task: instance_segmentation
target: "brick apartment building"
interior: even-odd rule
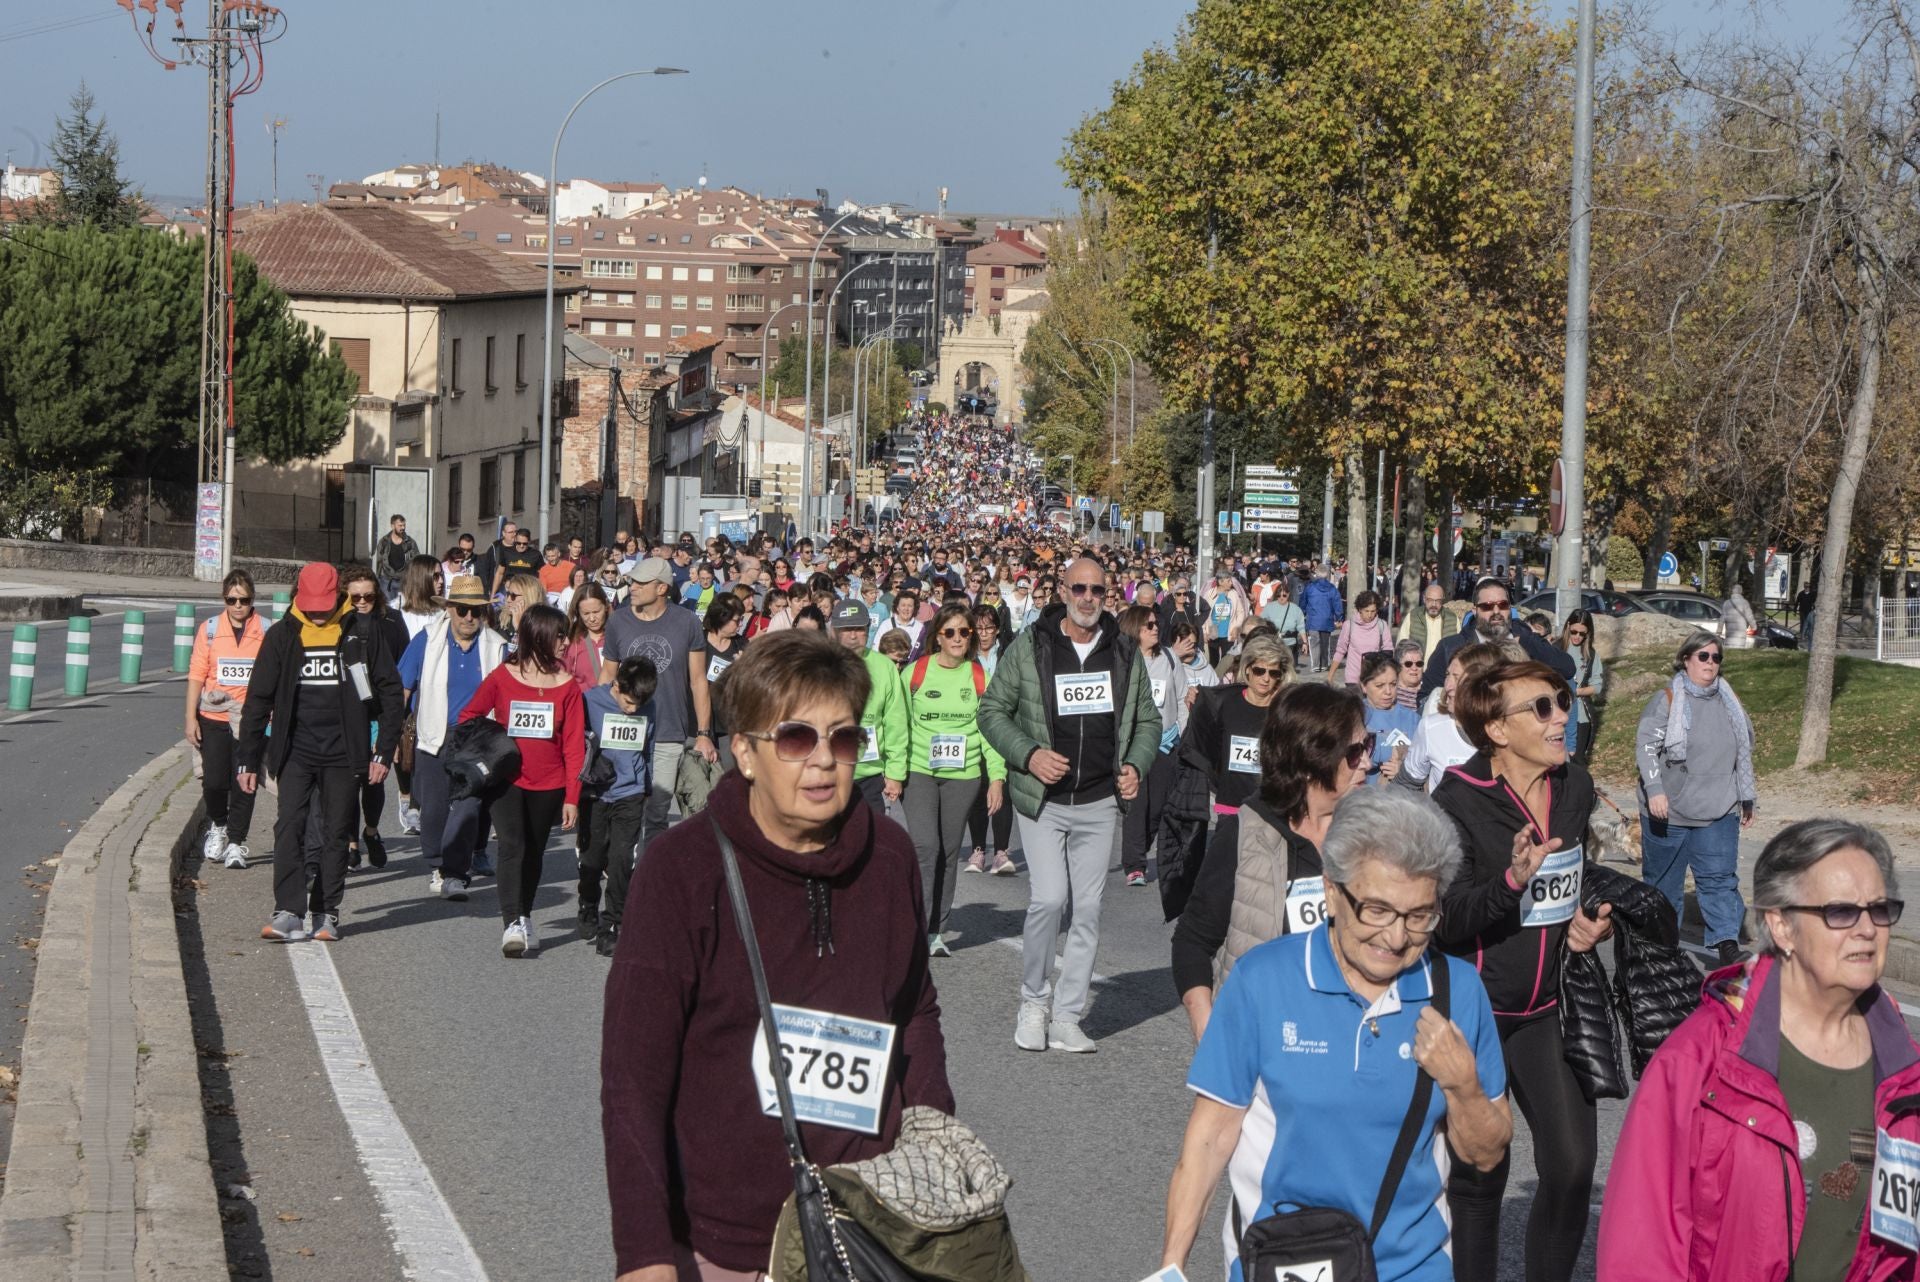
[[[966,253],[965,309],[968,316],[981,312],[991,318],[999,315],[1008,303],[1007,291],[1011,285],[1038,276],[1047,268],[1045,247],[1020,229],[997,228],[992,239]]]

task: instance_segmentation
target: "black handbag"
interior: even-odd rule
[[[461,722],[448,733],[439,755],[449,782],[449,798],[456,801],[475,797],[488,798],[500,796],[519,776],[521,764],[519,749],[505,727],[487,717],[478,717]]]
[[[1237,1202],[1233,1210],[1235,1230],[1240,1240],[1243,1277],[1264,1282],[1379,1282],[1371,1245],[1383,1226],[1399,1184],[1407,1168],[1432,1098],[1434,1080],[1423,1068],[1418,1070],[1415,1089],[1377,1196],[1370,1225],[1363,1225],[1353,1213],[1335,1207],[1306,1207],[1284,1212],[1276,1204],[1274,1212],[1242,1230]],[[1443,1017],[1449,1016],[1449,981],[1445,956],[1431,955],[1432,1007]]]
[[[806,1158],[797,1125],[791,1091],[783,1072],[772,1072],[776,1087],[783,1133],[793,1173],[795,1207],[804,1248],[809,1282],[922,1282],[918,1274],[906,1268],[856,1222],[835,1208],[820,1170]],[[725,877],[737,927],[744,944],[755,989],[763,1031],[771,1057],[781,1045],[762,962],[734,846],[711,813],[709,819],[722,854]]]

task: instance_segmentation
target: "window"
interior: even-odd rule
[[[473,231],[463,231],[460,236],[470,241],[477,241],[477,233]]]
[[[773,267],[770,274],[772,282],[783,282],[785,275],[785,269],[782,267]]]
[[[589,277],[631,280],[636,278],[636,264],[630,260],[595,258],[586,258],[584,265],[584,274]]]
[[[726,310],[730,312],[758,312],[763,310],[763,295],[752,295],[730,294],[726,300]]]
[[[480,466],[479,510],[477,516],[482,520],[501,514],[499,472],[499,459],[484,459]]]
[[[702,325],[695,328],[695,332],[709,335],[713,333],[711,326]]]
[[[528,235],[526,238],[526,245],[531,248],[544,249],[548,243],[545,234],[540,235]]]
[[[697,280],[703,282],[712,282],[715,278],[714,273],[714,269],[710,267],[702,267],[697,269],[696,276]]]
[[[688,331],[687,326],[683,325],[672,325],[670,328],[669,337],[676,338],[685,337]]]
[[[687,281],[689,278],[689,268],[682,266],[677,266],[672,269],[672,279],[675,281]]]
[[[965,278],[971,280],[975,274],[975,268],[970,265],[965,267],[964,272]]]
[[[365,338],[344,338],[331,340],[333,352],[343,360],[355,376],[355,394],[365,394],[370,378],[369,366],[370,356],[370,340]]]
[[[635,295],[630,292],[621,292],[614,295],[614,302],[618,305],[631,307],[635,300]]]
[[[692,239],[690,234],[682,233],[679,238],[679,243],[686,244],[690,244]]]
[[[526,465],[527,451],[523,449],[513,454],[512,483],[513,510],[516,514],[525,511]]]
[[[508,232],[501,232],[495,234],[495,239],[496,243],[505,244],[511,244],[513,239],[512,233]]]
[[[484,339],[484,390],[489,396],[497,390],[495,379],[495,337],[490,335]]]
[[[573,245],[575,239],[570,235],[561,235],[557,237],[557,245],[561,247],[569,247]]]
[[[586,322],[586,332],[592,336],[600,336],[605,335],[609,332],[607,328],[610,322],[598,319],[591,319]]]
[[[617,242],[622,245],[632,246],[637,244],[636,237],[630,233],[620,233],[617,238]]]
[[[570,293],[565,298],[564,307],[565,313],[578,313],[580,306],[580,295],[577,293]]]
[[[663,362],[662,354],[658,352],[645,352],[642,357],[643,364],[650,366],[660,366]]]
[[[791,301],[790,305],[796,305],[800,304],[804,301],[802,293],[798,292],[794,292],[791,296]]]
[[[712,296],[706,295],[695,297],[695,309],[702,311],[713,311],[713,300]]]
[[[990,272],[991,279],[999,280],[1005,278],[1005,268],[1000,266],[993,266]]]
[[[462,522],[462,466],[458,463],[449,465],[447,489],[447,529],[452,530],[458,529]]]
[[[647,294],[645,297],[645,305],[647,309],[658,310],[663,306],[662,295],[658,294]]]
[[[676,294],[671,296],[671,308],[674,310],[681,310],[683,311],[688,309],[688,295]]]
[[[516,335],[514,368],[516,390],[524,390],[527,386],[525,371],[526,334],[522,333]]]
[[[631,337],[633,334],[633,322],[624,320],[615,322],[614,335],[621,337]]]
[[[605,239],[605,230],[594,230],[591,238],[597,241],[601,241]]]
[[[451,339],[449,363],[449,384],[452,395],[459,396],[463,390],[461,383],[461,338]]]
[[[659,280],[663,279],[663,268],[659,265],[649,265],[646,270],[646,279],[651,280]]]
[[[705,226],[718,224],[721,220],[720,216],[716,213],[702,212],[698,216],[698,225]]]
[[[657,323],[647,323],[644,327],[644,336],[648,338],[658,338],[662,336],[662,326]]]

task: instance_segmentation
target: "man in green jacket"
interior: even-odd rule
[[[891,660],[867,647],[870,613],[859,601],[846,600],[835,606],[830,623],[834,638],[847,648],[860,653],[871,677],[872,689],[861,721],[868,734],[866,750],[855,770],[855,782],[860,794],[877,815],[886,815],[886,802],[900,800],[908,771],[909,729],[906,701],[899,670]]]
[[[1030,878],[1030,901],[1024,925],[1022,999],[1014,1040],[1021,1049],[1090,1052],[1097,1048],[1079,1026],[1087,1002],[1098,936],[1099,908],[1122,806],[1134,798],[1156,754],[1162,728],[1143,658],[1102,605],[1108,573],[1098,559],[1084,555],[1071,562],[1059,580],[1062,602],[1050,606],[1003,654],[979,706],[978,723],[985,738],[1004,759]],[[1073,916],[1057,986],[1050,984],[1054,951],[1070,890]]]

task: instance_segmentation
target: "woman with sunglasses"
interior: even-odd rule
[[[1565,738],[1573,698],[1557,671],[1535,662],[1506,660],[1462,682],[1453,695],[1454,718],[1477,751],[1469,760],[1448,770],[1432,798],[1455,821],[1466,856],[1459,878],[1447,892],[1437,941],[1443,949],[1475,963],[1492,1004],[1513,1092],[1530,1130],[1538,1182],[1526,1230],[1526,1282],[1569,1282],[1586,1233],[1597,1148],[1597,1116],[1566,1059],[1557,1004],[1563,952],[1589,950],[1611,932],[1608,907],[1591,917],[1580,906],[1586,862],[1583,845],[1596,795],[1586,768],[1568,759]],[[1501,1212],[1510,1164],[1506,1158],[1488,1172],[1456,1160],[1449,1183],[1456,1278],[1491,1279],[1498,1270]]]
[[[1379,785],[1389,783],[1397,777],[1418,726],[1419,717],[1413,709],[1402,704],[1397,697],[1402,681],[1391,651],[1375,651],[1366,655],[1360,668],[1360,686],[1366,705],[1366,727],[1375,738],[1376,744],[1369,766],[1369,783]]]
[[[1820,817],[1790,825],[1768,843],[1755,866],[1753,890],[1761,955],[1748,965],[1719,970],[1708,980],[1700,1006],[1662,1043],[1634,1091],[1612,1160],[1599,1229],[1598,1277],[1621,1282],[1717,1282],[1722,1279],[1909,1278],[1915,1270],[1914,1153],[1920,1145],[1920,1052],[1893,997],[1878,987],[1901,908],[1892,851],[1879,831],[1841,819]]]
[[[545,605],[545,591],[534,574],[515,574],[508,577],[503,586],[501,607],[498,612],[498,629],[508,641],[510,651],[516,648],[519,623],[527,611],[536,605]]]
[[[559,611],[543,604],[528,607],[521,616],[513,659],[488,673],[461,714],[461,722],[488,716],[505,727],[521,754],[518,779],[492,802],[491,817],[498,835],[497,884],[504,929],[501,946],[504,957],[517,958],[539,950],[538,934],[531,915],[542,874],[545,849],[556,819],[564,831],[576,828],[587,723],[582,693],[561,658],[567,619]]]
[[[187,683],[185,738],[201,753],[203,791],[209,823],[203,846],[204,858],[234,868],[245,868],[250,854],[247,844],[256,794],[236,789],[235,743],[251,674],[266,633],[266,625],[254,609],[255,587],[248,572],[235,568],[223,580],[224,609],[196,629]]]
[[[866,743],[860,720],[872,680],[860,654],[820,634],[789,630],[754,643],[729,673],[721,699],[739,767],[722,777],[704,814],[662,833],[634,873],[604,1001],[601,1098],[616,1275],[639,1282],[751,1278],[765,1270],[780,1209],[794,1187],[779,1127],[765,1117],[752,1066],[760,1024],[755,993],[727,886],[721,835],[734,851],[773,1003],[846,1020],[889,1049],[863,1064],[838,1043],[795,1029],[790,1080],[800,1093],[800,1065],[828,1066],[873,1121],[802,1120],[800,1130],[807,1157],[821,1166],[863,1161],[894,1147],[905,1108],[921,1105],[953,1113],[937,997],[929,974],[922,890],[914,851],[905,833],[857,799],[853,775]]]
[[[927,898],[929,954],[944,957],[952,955],[942,935],[953,898],[957,858],[969,813],[980,794],[983,769],[986,778],[985,807],[989,817],[1002,810],[1006,763],[979,732],[978,719],[979,697],[986,689],[988,675],[976,656],[976,638],[970,606],[960,597],[940,609],[926,629],[935,649],[914,661],[907,670],[908,778],[903,800]]]
[[[1424,650],[1421,642],[1410,639],[1403,639],[1397,643],[1393,652],[1398,674],[1398,683],[1395,690],[1395,697],[1400,706],[1410,709],[1418,716],[1420,712],[1418,700],[1418,694],[1424,671]]]
[[[1575,698],[1574,716],[1569,735],[1569,753],[1584,762],[1590,753],[1594,728],[1590,701],[1602,695],[1605,683],[1605,668],[1595,649],[1593,616],[1585,609],[1574,609],[1568,616],[1558,642],[1559,648],[1573,659],[1576,671],[1568,681]]]
[[[1679,647],[1671,681],[1648,700],[1638,723],[1635,758],[1639,766],[1643,875],[1680,910],[1687,870],[1692,870],[1707,942],[1725,966],[1742,958],[1738,937],[1745,910],[1738,889],[1739,832],[1753,823],[1757,796],[1753,761],[1754,731],[1737,696],[1723,676],[1723,647],[1719,637],[1697,630]]]
[[[1122,867],[1127,886],[1146,886],[1147,853],[1158,833],[1167,798],[1177,774],[1176,750],[1187,715],[1185,667],[1161,642],[1157,612],[1148,606],[1132,605],[1120,612],[1118,619],[1121,632],[1135,641],[1140,651],[1163,727],[1158,751],[1138,796],[1123,816]]]

